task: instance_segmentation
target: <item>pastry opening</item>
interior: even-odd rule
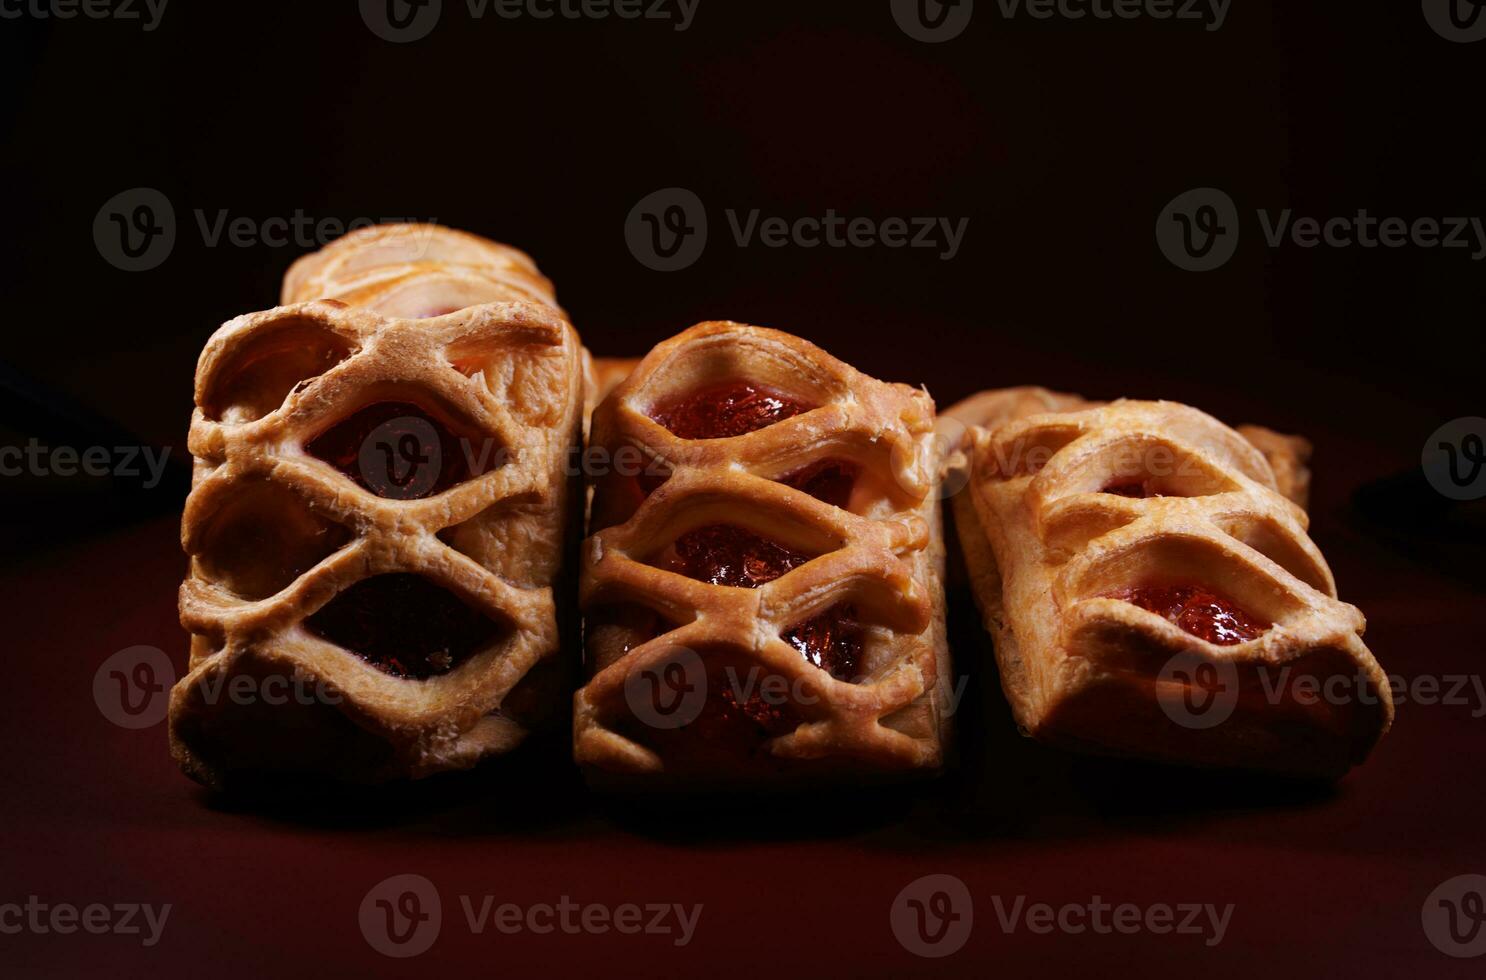
[[[231,424],[240,424],[256,421],[278,410],[291,393],[349,358],[356,350],[354,345],[318,321],[305,317],[293,317],[264,325],[239,351],[213,370],[204,385],[200,408],[209,420]]]
[[[769,742],[793,731],[804,719],[791,695],[791,687],[759,665],[728,649],[697,652],[678,647],[674,656],[637,668],[626,682],[625,695],[609,725],[618,734],[659,754],[668,772],[695,773],[731,772],[776,768],[781,764],[769,751]]]
[[[865,632],[852,603],[839,603],[822,612],[785,630],[781,637],[799,652],[808,663],[841,681],[850,682],[860,677],[865,641]]]
[[[1335,597],[1335,588],[1328,570],[1272,519],[1239,516],[1217,520],[1218,525],[1229,535],[1273,561],[1301,581],[1324,594]]]
[[[745,588],[757,588],[778,578],[819,555],[780,543],[741,526],[730,524],[709,524],[685,532],[650,563],[654,565],[709,584]]]
[[[306,572],[348,544],[354,536],[349,529],[313,511],[306,502],[291,490],[262,478],[250,478],[232,488],[230,497],[206,522],[194,555],[200,571],[207,580],[243,600],[257,601],[279,593]]]
[[[433,413],[413,402],[396,398],[370,402],[308,440],[304,451],[334,467],[364,489],[384,499],[411,500],[433,496],[500,468],[508,461],[508,451],[495,438],[479,434],[472,426],[460,426],[446,415]]]
[[[777,482],[801,491],[816,499],[841,509],[850,509],[853,495],[861,471],[858,465],[850,461],[838,459],[824,459],[778,478]]]
[[[1124,601],[1163,618],[1190,634],[1213,644],[1227,646],[1254,640],[1272,628],[1273,624],[1241,607],[1236,601],[1206,586],[1191,584],[1148,584],[1105,592],[1102,597]]]
[[[1003,438],[991,438],[981,450],[978,467],[987,477],[1002,479],[1033,475],[1041,471],[1057,453],[1082,434],[1076,425],[1064,423],[1050,423]]]
[[[680,439],[703,440],[735,437],[754,432],[817,408],[816,404],[767,385],[750,381],[734,380],[708,385],[657,403],[650,412],[652,418]]]
[[[421,680],[448,674],[499,636],[506,628],[441,586],[415,573],[390,573],[367,578],[352,585],[303,622],[306,629],[314,635],[344,649],[392,677]]]

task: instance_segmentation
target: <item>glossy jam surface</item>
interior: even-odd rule
[[[657,405],[651,417],[681,439],[712,439],[738,436],[758,430],[803,413],[815,407],[776,390],[748,382],[734,381],[709,386]]]
[[[449,592],[417,574],[395,573],[368,578],[350,587],[305,621],[306,628],[312,633],[351,652],[381,670],[396,677],[422,679],[447,673],[493,638],[499,630],[498,625]]]
[[[835,507],[846,509],[850,499],[859,471],[855,464],[840,460],[823,460],[781,478],[778,481]]]
[[[729,525],[711,525],[695,529],[678,538],[667,566],[672,571],[709,584],[756,589],[810,560],[812,556],[795,551],[740,527]]]
[[[447,426],[415,404],[389,401],[369,404],[312,439],[305,447],[307,453],[332,465],[367,490],[381,497],[396,499],[418,499],[440,493],[500,465],[504,454],[486,439],[460,439]]]
[[[802,720],[787,700],[773,695],[767,697],[747,685],[758,680],[745,668],[735,665],[730,668],[710,671],[706,679],[708,695],[694,720],[676,729],[659,729],[632,718],[615,726],[620,732],[661,754],[668,769],[705,774],[736,772],[737,768],[771,767],[777,764],[766,748],[768,741],[793,731]]]
[[[1273,625],[1252,615],[1227,598],[1201,587],[1183,585],[1179,586],[1149,586],[1120,590],[1106,594],[1108,598],[1119,599],[1161,616],[1191,634],[1216,645],[1231,645],[1257,638]]]
[[[848,604],[840,604],[786,631],[783,636],[807,661],[841,681],[850,681],[857,675],[864,642],[863,630],[857,620],[855,608]]]

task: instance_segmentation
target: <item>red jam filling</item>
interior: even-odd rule
[[[840,460],[823,460],[781,478],[780,482],[833,506],[843,509],[847,509],[859,470],[855,464]]]
[[[812,556],[792,550],[742,528],[730,525],[712,525],[693,530],[678,538],[666,567],[679,574],[715,585],[748,588],[760,587],[810,560]],[[797,649],[808,662],[842,680],[848,680],[855,676],[863,645],[863,635],[852,606],[843,603],[795,627],[784,633],[784,639]]]
[[[856,676],[864,642],[863,631],[857,620],[855,608],[848,604],[840,604],[786,631],[782,637],[803,655],[807,661],[841,681],[850,681]]]
[[[621,732],[650,747],[666,760],[667,765],[686,771],[708,772],[713,770],[732,771],[741,764],[768,766],[774,764],[764,747],[772,739],[788,734],[798,726],[800,719],[790,704],[774,694],[764,698],[757,690],[747,690],[746,686],[757,679],[741,668],[736,671],[719,669],[710,673],[707,680],[709,694],[696,718],[678,729],[656,729],[633,718],[617,726]]]
[[[367,490],[382,498],[417,499],[437,494],[498,466],[502,453],[490,450],[483,440],[460,439],[448,427],[416,405],[404,402],[378,402],[367,406],[318,435],[305,446],[306,452],[332,465]]]
[[[731,525],[712,525],[695,529],[678,538],[668,565],[670,570],[710,584],[746,588],[758,588],[810,560],[811,556],[787,548],[743,528]]]
[[[1231,645],[1257,638],[1273,625],[1257,618],[1228,599],[1209,590],[1194,586],[1146,586],[1107,593],[1106,597],[1125,601],[1163,617],[1190,634],[1218,645]]]
[[[655,406],[651,417],[681,439],[710,439],[735,437],[761,429],[810,410],[814,407],[768,387],[747,382],[735,381],[709,386]]]
[[[351,652],[382,671],[399,678],[425,679],[450,672],[471,654],[489,642],[498,633],[498,625],[444,589],[416,574],[394,572],[363,580],[350,587],[305,621],[306,628],[312,633]]]

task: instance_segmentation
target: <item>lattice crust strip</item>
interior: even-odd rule
[[[554,597],[580,498],[567,471],[578,442],[584,397],[581,349],[574,331],[555,309],[531,302],[483,304],[425,320],[398,319],[328,301],[300,303],[234,319],[212,336],[200,359],[189,443],[196,469],[183,520],[183,544],[192,561],[180,598],[182,623],[193,635],[190,671],[172,691],[170,728],[173,753],[188,774],[214,785],[238,769],[304,770],[353,779],[379,780],[460,768],[511,748],[560,706],[563,691],[558,614]],[[421,679],[386,671],[305,627],[306,620],[360,582],[394,572],[419,576],[492,623],[490,638],[449,670]],[[366,407],[381,402],[412,403],[459,435],[459,445],[442,449],[484,458],[477,475],[420,499],[390,499],[305,449],[318,436]],[[237,677],[281,680],[273,699],[225,694]],[[282,696],[284,680],[310,695]]]
[[[1338,601],[1330,569],[1308,536],[1306,512],[1279,493],[1274,469],[1254,442],[1195,409],[1168,402],[1120,401],[1092,409],[1017,415],[989,429],[972,427],[963,452],[949,459],[950,477],[968,470],[968,487],[955,499],[955,516],[978,602],[995,643],[1004,688],[1020,727],[1036,737],[1084,749],[1191,763],[1335,776],[1362,759],[1391,723],[1393,708],[1386,677],[1361,639],[1366,623],[1357,608]],[[1198,586],[1270,626],[1242,641],[1218,633],[1221,645],[1129,600],[1133,588]],[[1198,713],[1211,700],[1225,720]]]
[[[360,229],[297,261],[285,275],[280,302],[286,305],[318,299],[332,299],[394,316],[418,318],[491,302],[521,301],[557,307],[553,286],[525,252],[477,236],[430,224],[391,224]]]
[[[748,758],[729,758],[700,776],[707,780],[773,779],[791,771],[842,770],[872,772],[933,769],[942,762],[948,722],[949,665],[944,633],[943,552],[932,449],[933,404],[924,392],[872,380],[803,340],[777,331],[721,322],[697,325],[654,349],[597,409],[590,439],[603,459],[639,458],[657,486],[641,499],[633,477],[617,472],[596,482],[591,531],[581,557],[581,604],[589,618],[587,654],[590,679],[575,699],[576,756],[581,764],[611,773],[698,777],[687,757],[705,733],[682,727],[662,742],[633,700],[645,676],[694,653],[708,671],[722,664],[781,680],[778,696],[787,697],[792,727],[765,737]],[[711,584],[656,566],[653,557],[692,530],[718,524],[731,524],[814,557],[756,589]],[[661,401],[716,382],[739,379],[771,386],[818,407],[753,432],[726,438],[680,439],[651,417]],[[840,603],[851,603],[868,632],[864,676],[843,681],[806,660],[780,634]],[[781,477],[824,460],[846,460],[861,468],[858,480],[877,489],[845,510],[778,481]],[[656,636],[634,635],[622,640],[594,626],[600,612],[616,607],[644,609],[666,624]],[[717,677],[704,678],[707,698],[719,697]]]

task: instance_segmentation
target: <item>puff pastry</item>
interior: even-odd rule
[[[550,300],[550,288],[520,252],[447,230],[402,226],[352,235],[295,265],[284,290],[291,301],[322,292],[369,306],[362,310],[334,300],[299,302],[232,320],[211,337],[200,359],[189,443],[196,467],[181,530],[191,569],[180,595],[181,622],[192,635],[190,670],[170,694],[172,753],[190,776],[220,786],[241,771],[293,771],[360,781],[413,777],[467,766],[515,747],[532,729],[561,715],[568,690],[562,579],[572,575],[581,497],[571,462],[580,440],[584,392],[579,338]]]
[[[1335,777],[1363,758],[1391,724],[1393,709],[1387,678],[1361,639],[1366,624],[1359,610],[1338,600],[1330,568],[1308,536],[1306,512],[1281,494],[1274,467],[1252,441],[1195,409],[1169,402],[1120,401],[1090,408],[1036,389],[980,399],[984,427],[974,426],[946,466],[969,477],[954,503],[955,521],[986,627],[993,636],[1004,690],[1020,728],[1040,739],[1077,749],[1184,763]],[[1269,449],[1284,459],[1299,455],[1297,445],[1277,437]]]
[[[580,600],[585,614],[588,681],[575,698],[575,756],[597,782],[698,785],[791,782],[796,777],[839,772],[862,776],[932,771],[943,762],[949,721],[949,663],[944,629],[943,554],[932,443],[933,405],[925,392],[872,380],[796,336],[763,328],[718,322],[701,324],[658,346],[619,384],[594,414],[591,449],[614,463],[596,482],[590,535],[582,550]]]

